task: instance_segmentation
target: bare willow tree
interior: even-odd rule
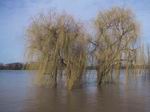
[[[46,15],[42,14],[41,13],[38,17],[34,18],[27,31],[28,43],[28,58],[29,62],[36,62],[36,66],[38,70],[38,82],[41,84],[46,84],[52,87],[56,87],[58,80],[57,82],[58,74],[59,76],[58,71],[64,71],[66,76],[67,88],[72,89],[76,83],[81,77],[81,76],[84,72],[84,71],[86,64],[86,48],[87,42],[86,42],[84,29],[81,23],[77,22],[72,16],[65,13],[61,14],[58,13],[54,11],[52,11]]]
[[[95,23],[97,34],[95,43],[96,51],[95,49],[95,54],[97,62],[97,72],[98,84],[101,85],[105,78],[107,78],[110,72],[113,68],[119,68],[122,63],[123,65],[123,61],[125,61],[124,64],[129,65],[129,63],[133,61],[135,54],[135,50],[133,46],[139,35],[139,28],[134,16],[131,10],[123,8],[117,7],[115,7],[110,9],[99,13],[96,18]]]
[[[117,7],[99,13],[96,18],[94,24],[95,22],[95,27],[96,31],[95,40],[86,38],[90,37],[88,33],[84,31],[83,25],[74,19],[71,15],[64,13],[59,13],[52,11],[46,15],[42,14],[35,18],[33,20],[28,28],[27,32],[28,42],[28,59],[30,63],[35,61],[35,65],[38,70],[38,82],[41,84],[48,85],[52,87],[56,87],[58,80],[57,80],[59,75],[58,71],[61,71],[66,77],[65,81],[67,85],[68,89],[72,89],[80,80],[84,72],[88,62],[91,61],[87,59],[95,60],[91,65],[96,65],[97,75],[98,84],[100,84],[107,79],[111,71],[115,68],[116,70],[119,69],[122,64],[125,64],[127,69],[129,67],[136,61],[136,50],[134,45],[139,35],[139,28],[134,16],[131,10]],[[94,56],[94,59],[89,56]]]

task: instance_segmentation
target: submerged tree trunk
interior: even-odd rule
[[[54,86],[52,87],[56,88],[57,86],[57,80],[58,72],[56,68],[54,78]]]

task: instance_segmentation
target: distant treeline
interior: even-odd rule
[[[27,64],[21,63],[10,63],[8,64],[0,64],[0,70],[19,70],[26,69]]]
[[[0,70],[28,70],[29,69],[28,66],[32,64],[20,63],[10,63],[8,64],[0,64]],[[150,65],[131,65],[133,66],[129,68],[132,69],[130,68],[134,69],[144,69],[144,68],[146,69],[150,68]],[[96,70],[97,68],[97,66],[87,66],[86,69],[89,70]],[[122,66],[124,65],[120,66],[120,69],[126,69],[126,66]],[[35,70],[38,68],[34,66],[32,69]],[[34,65],[36,65],[35,62]],[[30,69],[31,71],[31,68]]]

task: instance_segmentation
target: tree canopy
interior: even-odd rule
[[[91,41],[89,38],[88,32],[85,31],[84,25],[78,21],[74,19],[74,17],[66,13],[59,13],[55,11],[52,11],[47,14],[41,14],[33,19],[27,30],[28,44],[28,58],[29,62],[36,62],[36,66],[38,70],[38,82],[41,84],[48,85],[55,88],[58,82],[58,77],[63,74],[67,77],[65,79],[68,89],[72,89],[82,78],[85,72],[85,68],[87,67],[88,59],[87,57],[92,54],[96,60],[93,65],[97,66],[97,74],[98,84],[100,85],[114,67],[118,68],[122,62],[122,59],[126,59],[126,64],[132,63],[135,58],[135,49],[133,46],[139,36],[139,27],[137,22],[131,10],[119,7],[115,7],[108,10],[100,12],[97,15],[94,22],[96,34]],[[90,51],[89,46],[95,46],[91,53]]]

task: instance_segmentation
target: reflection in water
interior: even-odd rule
[[[33,72],[25,71],[0,71],[0,112],[150,112],[150,106],[149,108],[150,100],[150,75],[140,75],[136,78],[132,77],[132,74],[129,74],[128,78],[131,80],[127,80],[127,76],[124,73],[124,71],[121,71],[120,79],[119,83],[109,84],[103,86],[98,88],[95,83],[96,79],[94,75],[88,76],[88,82],[83,87],[76,89],[72,91],[67,91],[66,89],[62,89],[61,85],[58,89],[52,89],[45,87],[38,87],[32,83],[35,76]]]

